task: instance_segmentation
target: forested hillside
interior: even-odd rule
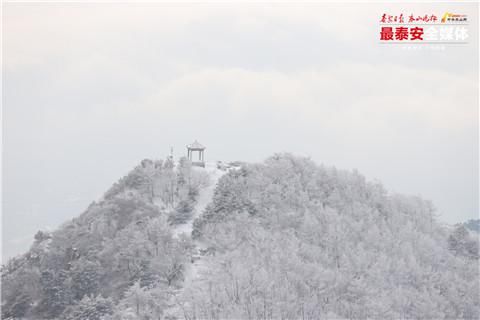
[[[102,199],[91,204],[84,213],[51,233],[39,231],[31,248],[27,253],[8,262],[2,269],[2,318],[7,319],[339,319],[478,319],[480,315],[478,235],[460,225],[447,229],[437,222],[433,205],[417,197],[390,194],[378,183],[370,182],[357,172],[349,172],[318,165],[308,159],[280,153],[261,163],[199,168],[182,159],[178,162],[145,160],[106,192]]]

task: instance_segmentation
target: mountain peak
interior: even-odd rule
[[[417,197],[388,194],[381,184],[367,181],[361,174],[318,165],[309,159],[286,154],[278,154],[261,163],[227,163],[219,161],[207,162],[200,168],[187,159],[144,160],[109,189],[101,200],[93,203],[79,216],[52,233],[38,232],[31,249],[23,256],[10,261],[2,270],[2,318],[95,319],[134,319],[165,318],[173,319],[212,318],[232,319],[255,318],[315,318],[322,317],[345,318],[479,318],[478,241],[462,228],[447,230],[436,222],[432,204]]]

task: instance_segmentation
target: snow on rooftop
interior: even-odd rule
[[[201,144],[196,140],[192,143],[193,144],[187,145],[188,150],[189,149],[206,149],[206,147]]]

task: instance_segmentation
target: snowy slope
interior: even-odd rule
[[[193,169],[207,172],[210,179],[208,186],[200,190],[194,209],[194,213],[191,219],[187,223],[175,226],[173,230],[174,237],[179,237],[182,233],[191,236],[194,220],[201,215],[206,207],[212,200],[217,183],[221,176],[225,174],[227,171],[218,169],[214,162],[207,162],[205,168],[197,167]],[[170,303],[171,308],[165,311],[165,315],[170,316],[182,317],[182,310],[181,306],[177,304],[177,296],[184,294],[184,288],[189,288],[193,282],[199,280],[202,270],[206,268],[206,258],[199,253],[201,249],[205,249],[205,245],[198,240],[194,240],[193,243],[195,247],[194,252],[196,252],[194,261],[190,264],[186,264],[184,271],[184,281],[182,289],[175,291]]]
[[[208,186],[200,190],[197,198],[196,204],[194,208],[194,213],[191,219],[187,223],[178,225],[173,229],[173,233],[176,238],[183,233],[190,235],[193,229],[193,222],[197,217],[201,215],[205,208],[211,200],[218,180],[225,172],[217,168],[216,164],[212,162],[207,162],[205,168],[198,167],[194,167],[195,170],[205,171],[209,175],[210,179]]]

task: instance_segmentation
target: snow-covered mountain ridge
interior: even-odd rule
[[[99,201],[91,204],[85,212],[52,233],[39,232],[29,252],[9,262],[2,270],[2,317],[32,319],[362,319],[408,318],[423,319],[476,319],[479,315],[478,239],[461,226],[448,231],[437,222],[432,204],[417,197],[390,194],[379,184],[366,181],[360,174],[317,165],[311,160],[286,154],[277,154],[262,163],[229,165],[220,163],[207,163],[205,168],[192,166],[186,159],[161,161],[145,160],[111,187]]]

